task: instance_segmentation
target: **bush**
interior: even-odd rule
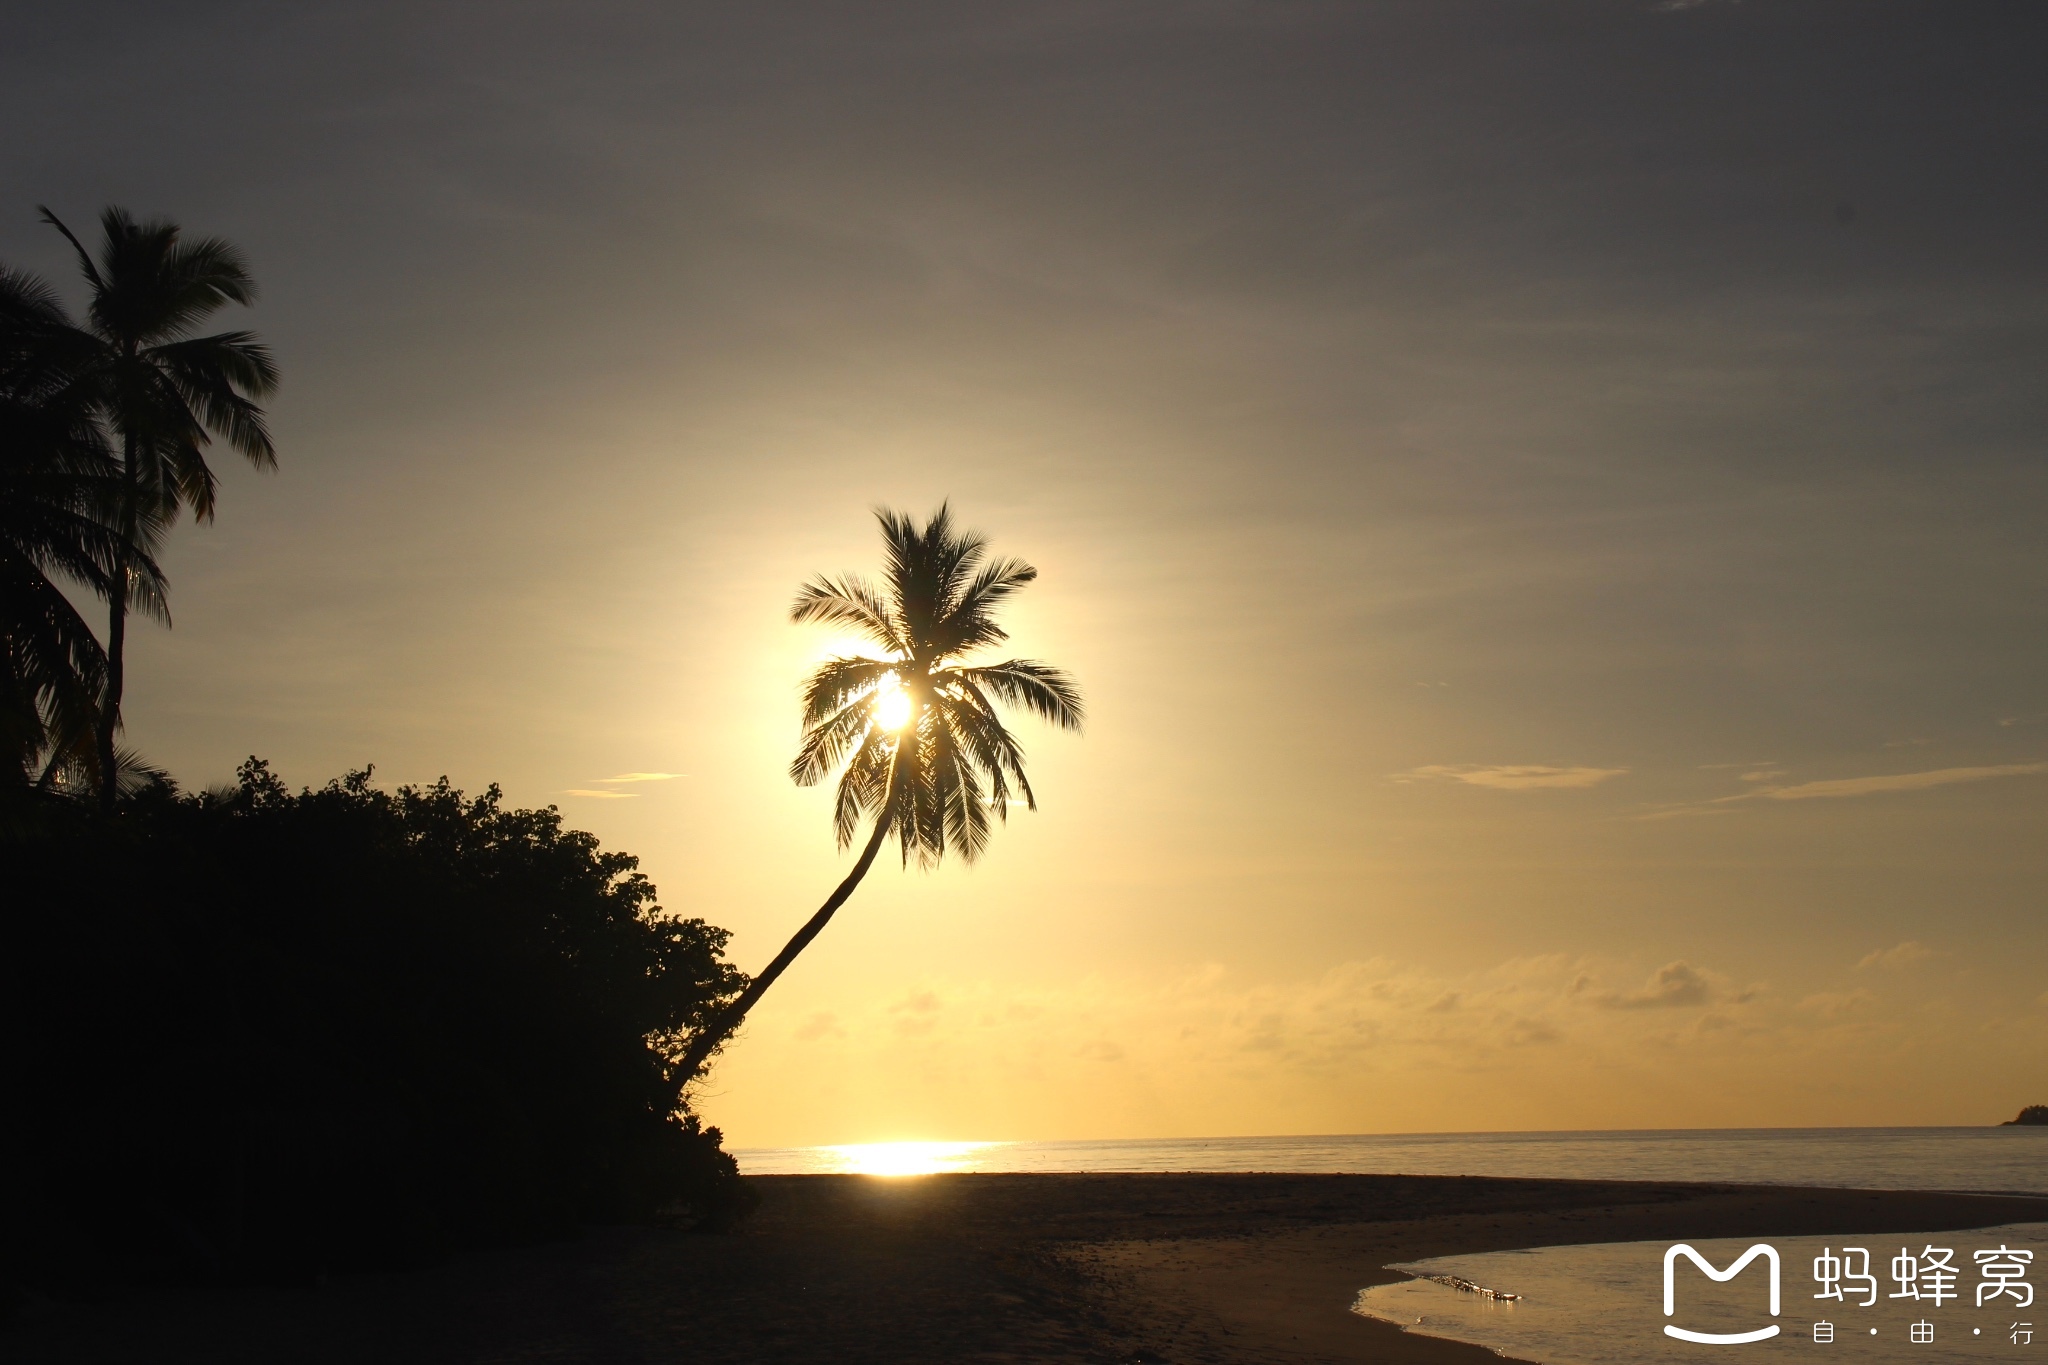
[[[378,792],[366,770],[294,796],[254,758],[233,790],[188,797],[160,782],[108,821],[62,800],[17,809],[1,834],[0,1041],[6,1276],[62,1293],[89,1284],[312,1276],[326,1269],[403,1264],[458,1248],[557,1235],[584,1223],[682,1216],[707,1227],[730,1224],[752,1201],[717,1133],[685,1110],[663,1060],[745,981],[721,959],[726,931],[663,913],[631,856],[601,852],[593,835],[563,829],[556,811],[504,810],[496,787],[474,800],[447,785]]]

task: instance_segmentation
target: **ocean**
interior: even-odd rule
[[[2048,1302],[2033,1303],[2034,1285],[2048,1273],[2048,1223],[1928,1236],[1901,1232],[1848,1238],[1764,1238],[1779,1259],[1783,1312],[1766,1312],[1762,1260],[1723,1285],[1678,1260],[1673,1317],[1663,1315],[1664,1243],[1595,1244],[1503,1251],[1396,1266],[1416,1278],[1361,1290],[1353,1311],[1544,1365],[1653,1365],[1727,1358],[1731,1346],[1672,1339],[1664,1326],[1705,1333],[1777,1332],[1733,1353],[1745,1360],[1817,1351],[1870,1365],[2048,1358]],[[736,1151],[745,1173],[856,1173],[895,1177],[948,1172],[1341,1172],[1690,1181],[2048,1194],[2048,1128],[1947,1127],[1472,1133],[1092,1141],[904,1143]],[[1929,1301],[1900,1293],[1899,1266],[1944,1250],[1956,1270],[1950,1298]],[[1833,1286],[1816,1278],[1830,1257],[1843,1258],[1877,1282],[1866,1307],[1862,1290],[1816,1299]],[[1694,1250],[1725,1271],[1757,1242],[1701,1240]],[[1979,1303],[1986,1275],[1979,1251],[2018,1273],[2006,1290]],[[1515,1298],[1490,1298],[1432,1278],[1450,1276]]]
[[[1933,1128],[1734,1129],[1424,1134],[1020,1142],[895,1143],[736,1150],[741,1171],[748,1174],[1023,1172],[1158,1171],[1389,1173],[1638,1180],[1680,1180],[1873,1188],[2048,1193],[2048,1127],[1945,1127]]]

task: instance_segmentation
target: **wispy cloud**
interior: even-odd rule
[[[633,799],[638,793],[608,789],[615,786],[667,781],[687,776],[687,774],[660,772],[629,772],[594,780],[603,785],[598,788],[566,789],[564,795],[596,799]]]
[[[826,1011],[818,1011],[809,1015],[803,1024],[795,1030],[794,1037],[801,1041],[815,1041],[828,1037],[845,1037],[845,1030],[839,1026],[836,1015]]]
[[[1562,767],[1543,765],[1427,765],[1390,776],[1392,780],[1403,783],[1421,780],[1449,780],[1475,786],[1504,790],[1562,789],[1588,788],[1629,772],[1627,768]]]
[[[1628,1009],[1670,1008],[1707,1005],[1719,995],[1714,984],[1698,969],[1681,960],[1672,962],[1657,970],[1639,990],[1628,992],[1611,992],[1587,996],[1592,1002],[1605,1008]],[[1582,992],[1585,977],[1574,982],[1574,993]]]
[[[1847,992],[1821,992],[1810,995],[1799,1001],[1797,1008],[1830,1020],[1837,1019],[1874,1006],[1878,998],[1867,990],[1859,989]]]
[[[1757,800],[1785,801],[1856,797],[1925,790],[1944,786],[2005,778],[2048,774],[2048,762],[1959,767],[1777,785],[1785,771],[1766,765],[1739,774],[1748,789],[1699,802],[1678,803],[1648,810],[1631,817],[1638,820],[1663,820],[1690,816],[1728,813],[1731,805]],[[1747,767],[1739,764],[1701,764],[1702,770]]]
[[[1897,971],[1934,956],[1934,951],[1914,940],[1907,940],[1891,948],[1871,952],[1857,962],[1856,967],[1860,970],[1878,969]]]
[[[1789,800],[1852,797],[1921,790],[1954,784],[1978,782],[2000,778],[2048,774],[2048,762],[1948,768],[1927,771],[1814,781],[1782,787],[1771,787],[1720,799],[1726,801],[1749,799]]]

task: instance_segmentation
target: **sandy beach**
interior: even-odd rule
[[[844,1176],[756,1177],[763,1206],[743,1232],[725,1237],[646,1228],[600,1229],[574,1241],[468,1256],[418,1272],[338,1277],[316,1288],[164,1292],[91,1305],[42,1305],[0,1336],[0,1357],[10,1362],[209,1365],[383,1361],[443,1365],[695,1362],[1475,1362],[1498,1358],[1476,1348],[1407,1335],[1347,1311],[1360,1287],[1396,1278],[1384,1265],[1420,1257],[1551,1244],[1637,1239],[1955,1229],[2048,1218],[2048,1199],[1765,1187],[1387,1176],[1270,1175],[960,1175],[891,1180]]]

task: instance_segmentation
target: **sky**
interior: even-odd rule
[[[218,520],[179,529],[166,557],[175,625],[131,634],[128,738],[190,788],[225,780],[252,753],[303,785],[373,762],[380,781],[491,784],[639,856],[667,908],[730,928],[732,961],[758,969],[844,875],[824,789],[790,785],[800,678],[844,641],[786,618],[805,577],[879,567],[874,506],[954,512],[1041,572],[1007,618],[1016,653],[1067,666],[1090,705],[1079,737],[1019,719],[1042,809],[1015,813],[974,867],[878,868],[727,1048],[699,1104],[733,1145],[1626,1127],[1991,1123],[2048,1095],[2048,85],[2037,78],[2048,12],[2023,0],[1526,0],[1231,4],[111,3],[11,4],[0,68],[0,259],[81,291],[39,202],[81,226],[110,202],[241,243],[264,293],[246,314],[279,356],[275,474],[221,459]]]

